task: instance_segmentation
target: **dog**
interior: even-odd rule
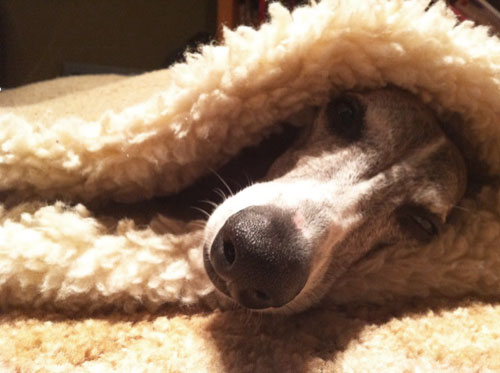
[[[218,205],[208,219],[204,233],[203,255],[206,272],[218,291],[231,300],[248,309],[263,312],[296,312],[306,309],[320,300],[335,280],[369,252],[391,245],[414,246],[430,243],[444,228],[449,214],[465,193],[467,176],[465,161],[458,149],[442,130],[437,116],[413,94],[394,87],[368,91],[346,92],[333,98],[318,108],[296,143],[274,162],[264,180],[244,188]]]

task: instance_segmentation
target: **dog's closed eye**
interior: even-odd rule
[[[326,113],[328,120],[328,125],[330,130],[333,134],[351,142],[358,140],[361,136],[361,132],[363,127],[364,115],[363,105],[353,96],[345,95],[331,101],[326,108]]]
[[[404,205],[396,210],[396,219],[402,231],[422,243],[427,243],[429,242],[440,233],[442,227],[442,223],[438,217],[422,206],[414,205]]]

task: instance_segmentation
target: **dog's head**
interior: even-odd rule
[[[217,289],[246,308],[266,310],[297,311],[307,307],[322,297],[332,282],[369,251],[381,246],[400,244],[408,246],[428,243],[441,231],[451,209],[463,196],[466,183],[465,164],[458,150],[442,131],[434,114],[413,95],[396,89],[346,93],[333,99],[318,110],[313,121],[295,145],[275,161],[265,181],[247,187],[218,206],[207,222],[204,245],[204,259],[207,272]]]

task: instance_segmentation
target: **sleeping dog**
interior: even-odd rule
[[[227,199],[214,210],[206,224],[204,242],[204,264],[209,277],[219,291],[244,307],[255,310],[293,312],[307,308],[322,297],[334,281],[371,250],[389,245],[415,246],[428,243],[440,233],[452,208],[464,195],[466,184],[466,169],[464,161],[456,146],[445,136],[434,113],[413,95],[395,88],[388,88],[372,91],[346,93],[332,99],[316,111],[315,115],[295,144],[277,159],[270,169],[264,181],[249,186]]]

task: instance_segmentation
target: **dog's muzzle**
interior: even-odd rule
[[[283,306],[292,300],[303,288],[308,278],[310,263],[310,252],[305,241],[292,221],[292,214],[273,206],[253,206],[244,209],[230,216],[217,234],[210,248],[204,247],[204,261],[206,270],[214,285],[221,291],[235,300],[243,306],[252,309],[260,309]]]

